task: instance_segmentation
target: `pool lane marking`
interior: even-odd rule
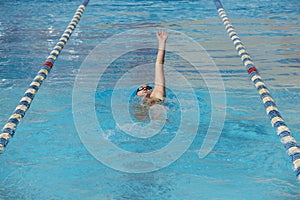
[[[223,7],[220,0],[213,0],[216,6],[219,14],[222,20],[226,30],[234,45],[249,75],[252,82],[253,82],[259,93],[266,110],[266,112],[270,119],[272,125],[276,130],[277,134],[280,138],[281,143],[283,144],[286,150],[287,154],[291,157],[294,171],[296,175],[298,181],[300,181],[300,147],[297,143],[295,139],[292,135],[291,132],[285,123],[276,105],[274,100],[271,95],[269,90],[259,74],[257,69],[254,64],[251,58],[241,40],[231,24]]]
[[[77,9],[71,21],[62,35],[58,42],[52,50],[41,68],[31,83],[28,89],[26,90],[24,95],[15,109],[13,113],[9,118],[7,122],[4,126],[0,135],[0,152],[4,150],[8,143],[10,139],[14,136],[17,126],[21,120],[24,116],[27,110],[29,109],[30,105],[41,85],[46,78],[52,67],[54,63],[76,27],[89,1],[90,0],[84,0],[80,6]]]

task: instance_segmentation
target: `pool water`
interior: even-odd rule
[[[8,200],[13,199],[300,199],[299,185],[292,170],[292,164],[269,121],[257,92],[251,82],[223,26],[212,1],[92,1],[87,7],[78,26],[63,50],[50,73],[7,147],[0,157],[0,199]],[[219,93],[223,87],[210,88],[203,76],[196,76],[188,62],[167,51],[166,65],[185,77],[193,88],[198,105],[200,119],[197,132],[191,144],[177,160],[160,169],[145,173],[129,173],[114,169],[100,162],[88,149],[82,141],[75,122],[76,118],[73,102],[73,87],[84,61],[97,45],[108,40],[112,36],[132,30],[156,30],[160,28],[170,30],[169,42],[175,32],[184,34],[202,46],[218,68],[226,93],[226,114],[222,132],[211,152],[202,159],[198,154],[210,125],[212,110],[221,111],[224,106],[222,101],[211,102],[211,92]],[[270,0],[263,2],[256,0],[250,2],[228,0],[222,3],[226,11],[272,94],[282,115],[297,141],[300,141],[299,109],[300,99],[300,1]],[[1,0],[0,37],[0,95],[1,103],[0,124],[4,125],[33,78],[67,26],[81,1],[13,1]],[[124,73],[121,69],[134,67],[151,61],[155,56],[155,49],[143,50],[123,55],[110,66],[97,85],[94,96],[96,116],[104,133],[105,139],[128,151],[137,152],[149,152],[161,148],[173,139],[180,125],[180,115],[192,113],[188,106],[177,110],[184,99],[188,104],[191,99],[177,98],[175,94],[188,94],[187,90],[179,84],[177,90],[170,86],[167,105],[169,110],[168,119],[163,130],[153,138],[139,139],[123,134],[114,121],[110,105],[110,100],[114,90],[114,84],[118,82]],[[122,97],[126,88],[121,87],[117,97]],[[127,88],[134,93],[135,84]],[[86,105],[80,105],[84,111]],[[170,70],[171,76],[176,73]]]

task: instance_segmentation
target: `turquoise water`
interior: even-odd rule
[[[53,69],[37,95],[25,117],[19,125],[15,135],[0,158],[0,199],[246,199],[300,199],[299,184],[296,182],[291,163],[269,121],[256,91],[252,85],[226,33],[212,1],[91,1],[86,9],[78,26],[57,60]],[[192,143],[179,159],[164,168],[153,172],[136,174],[121,172],[101,163],[86,149],[77,132],[72,107],[72,92],[76,77],[83,62],[96,46],[110,37],[128,30],[145,28],[156,30],[162,28],[182,33],[200,44],[207,51],[219,70],[226,91],[226,113],[224,127],[218,140],[212,151],[201,160],[198,155],[210,122],[212,106],[208,86],[201,76],[195,76],[189,65],[171,53],[166,55],[166,64],[171,65],[191,83],[194,88],[200,111],[199,129]],[[300,73],[300,32],[299,27],[300,1],[255,1],[247,2],[230,0],[222,2],[228,15],[252,57],[259,71],[269,88],[286,122],[297,140],[300,141],[299,131]],[[0,30],[0,91],[1,105],[0,124],[4,125],[33,78],[66,27],[80,2],[76,1],[4,1],[0,2],[1,7]],[[107,139],[127,150],[145,152],[160,148],[172,140],[180,122],[178,115],[187,111],[178,111],[178,100],[169,96],[170,120],[163,131],[153,140],[139,140],[119,134],[110,113],[109,97],[114,87],[109,83],[120,80],[123,67],[127,68],[147,62],[155,57],[155,51],[151,50],[124,55],[110,69],[97,86],[95,97],[95,106],[97,117],[106,134]],[[217,101],[213,109],[220,110],[223,103]],[[178,90],[183,93],[188,91],[178,86]],[[218,92],[220,88],[211,88]]]

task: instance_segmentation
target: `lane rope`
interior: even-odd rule
[[[281,143],[283,144],[286,150],[287,154],[291,157],[294,171],[296,175],[298,181],[300,181],[300,148],[288,127],[284,121],[276,105],[274,100],[271,95],[269,89],[268,89],[259,73],[246,49],[230,21],[220,1],[221,0],[214,0],[215,5],[222,20],[226,30],[236,49],[249,75],[251,80],[257,89],[266,110],[266,112],[270,119],[272,125],[275,129],[277,134],[280,138]]]
[[[13,113],[9,118],[7,122],[4,126],[0,135],[0,152],[4,150],[8,143],[10,139],[14,136],[17,126],[24,116],[26,112],[29,108],[37,92],[51,70],[53,66],[55,61],[59,55],[65,45],[79,22],[82,15],[89,1],[90,0],[84,0],[80,6],[77,9],[71,21],[55,46],[50,53],[43,65],[40,69],[27,90],[26,90],[24,95],[19,102],[18,106],[15,109]]]

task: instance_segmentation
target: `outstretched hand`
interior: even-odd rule
[[[165,42],[167,40],[168,36],[167,32],[166,32],[163,30],[158,30],[156,34],[157,38],[159,42]]]

